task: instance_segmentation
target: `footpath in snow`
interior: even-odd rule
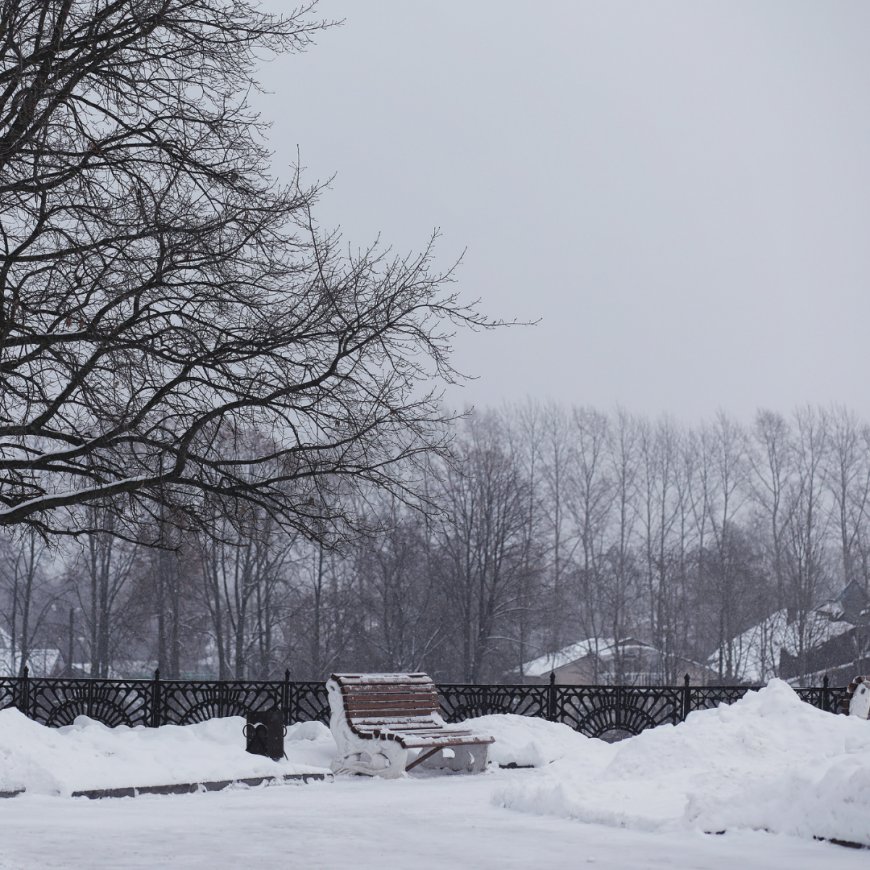
[[[374,870],[596,870],[867,870],[869,853],[806,839],[744,831],[711,837],[695,831],[650,832],[582,823],[572,819],[512,812],[492,803],[492,793],[510,784],[542,777],[543,770],[495,770],[481,775],[414,776],[386,781],[339,777],[333,782],[233,790],[211,793],[93,801],[33,795],[0,802],[0,870],[153,870],[167,867],[188,870],[237,870],[248,867]]]

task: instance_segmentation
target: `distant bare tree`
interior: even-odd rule
[[[857,580],[867,589],[868,576],[863,556],[870,544],[870,467],[870,432],[866,423],[862,423],[851,410],[836,407],[827,417],[829,442],[824,471],[825,479],[834,501],[835,522],[842,564],[842,580],[844,585]]]
[[[616,682],[622,682],[626,669],[621,641],[632,628],[635,607],[640,594],[641,570],[639,564],[637,548],[638,543],[640,451],[640,428],[638,419],[620,409],[613,424],[611,448],[609,452],[610,472],[613,488],[612,519],[609,544],[603,559],[604,574],[601,593],[604,622],[610,638],[616,642],[612,669]]]
[[[698,528],[698,570],[697,589],[706,591],[716,625],[717,668],[719,679],[729,679],[735,672],[736,662],[733,641],[744,626],[748,604],[745,594],[745,584],[751,580],[745,565],[743,541],[731,538],[739,532],[739,521],[748,498],[748,446],[746,432],[733,420],[720,412],[711,426],[705,427],[694,441],[693,478],[690,493],[693,514]]]
[[[675,573],[680,561],[674,556],[679,545],[675,536],[680,530],[684,491],[679,487],[678,476],[680,469],[681,448],[679,436],[675,426],[669,421],[663,420],[654,426],[644,425],[641,430],[642,486],[642,504],[641,519],[645,541],[644,558],[651,639],[655,647],[661,651],[664,670],[669,680],[675,679],[674,661],[676,636],[681,615],[676,604],[679,593],[678,578]]]
[[[824,468],[828,457],[827,417],[824,413],[806,407],[795,414],[793,459],[794,469],[786,496],[785,555],[786,600],[790,610],[790,617],[796,624],[796,656],[801,674],[807,672],[807,652],[818,639],[819,624],[812,612],[830,590],[826,559],[826,550],[831,523],[831,505],[825,498]]]
[[[293,544],[268,517],[250,511],[243,522],[223,520],[215,530],[217,534],[200,535],[197,553],[202,568],[203,596],[210,618],[220,678],[242,679],[256,675],[266,679],[270,674],[275,630],[281,608],[279,600],[280,590],[287,580],[283,570]]]
[[[614,447],[611,423],[605,415],[592,408],[574,408],[572,415],[572,437],[574,442],[576,467],[572,476],[572,488],[569,501],[571,516],[576,529],[579,543],[576,559],[576,593],[580,599],[581,625],[587,638],[598,639],[610,631],[609,625],[605,627],[607,615],[603,600],[605,577],[605,561],[608,545],[608,531],[617,494],[614,479],[622,480],[624,476],[614,474],[610,452]]]
[[[41,630],[51,607],[61,595],[47,572],[52,559],[47,543],[33,529],[25,528],[4,539],[0,575],[5,599],[2,611],[9,635],[9,656],[10,666],[17,671],[28,665],[35,641]]]
[[[429,572],[430,564],[428,557],[432,542],[428,539],[426,519],[418,513],[404,510],[400,502],[392,499],[381,507],[383,532],[363,537],[353,549],[352,566],[366,620],[359,646],[369,649],[374,668],[401,672],[423,670],[437,660],[437,652],[444,639],[445,628],[442,618],[448,615],[438,595],[437,585]]]
[[[518,595],[522,582],[524,529],[527,517],[526,485],[508,452],[501,422],[494,415],[470,420],[456,448],[456,462],[448,465],[442,473],[440,503],[444,510],[443,521],[436,524],[435,539],[441,553],[440,577],[446,604],[451,610],[462,679],[473,682],[482,679],[493,666],[494,650],[505,647],[503,631],[519,605]]]
[[[96,531],[85,538],[71,573],[77,602],[83,615],[88,635],[90,675],[104,678],[109,676],[118,644],[122,639],[119,635],[124,626],[123,611],[127,601],[137,562],[141,555],[141,549],[136,544],[122,539],[113,534],[116,519],[113,513],[100,511],[95,505],[86,507],[88,526]]]
[[[576,542],[572,541],[571,530],[568,521],[568,498],[571,487],[571,476],[574,464],[573,449],[569,431],[569,414],[557,405],[551,403],[543,409],[539,444],[541,476],[541,518],[546,524],[545,532],[548,545],[547,574],[549,580],[551,605],[548,621],[550,628],[548,643],[550,649],[557,650],[566,644],[566,631],[571,625],[571,604],[567,580],[570,575],[569,565]]]

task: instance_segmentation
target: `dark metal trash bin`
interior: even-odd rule
[[[282,712],[278,710],[248,712],[244,730],[247,752],[269,757],[276,761],[285,757],[284,748],[284,739],[285,731]]]

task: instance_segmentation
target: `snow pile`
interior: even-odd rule
[[[495,794],[494,802],[516,810],[646,830],[698,829],[708,831],[744,829],[765,830],[807,837],[820,836],[870,845],[870,723],[852,717],[834,716],[802,702],[787,684],[775,679],[765,689],[750,693],[735,704],[693,713],[679,726],[664,725],[614,745],[578,737],[576,757],[556,762],[532,781],[514,783]]]
[[[298,722],[288,727],[285,736],[285,753],[294,765],[308,765],[323,770],[328,770],[337,752],[336,744],[328,726],[318,721]]]
[[[185,726],[168,725],[157,728],[119,726],[113,729],[86,717],[78,717],[73,725],[55,729],[34,722],[12,707],[0,711],[0,791],[26,790],[30,793],[64,794],[87,789],[136,787],[298,773],[325,772],[335,751],[328,729],[318,723],[304,723],[290,728],[284,745],[289,759],[278,762],[245,752],[244,719],[240,717],[223,718]]]
[[[502,766],[540,767],[567,756],[576,755],[578,743],[589,740],[565,725],[537,718],[513,714],[482,716],[464,721],[461,725],[477,733],[494,737],[496,742],[489,747],[488,761]]]

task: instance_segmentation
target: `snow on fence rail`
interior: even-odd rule
[[[108,725],[149,726],[195,723],[218,717],[246,715],[249,711],[282,709],[285,724],[313,720],[328,723],[329,711],[325,682],[289,680],[289,671],[281,681],[162,680],[158,671],[152,679],[30,678],[26,671],[18,678],[0,678],[0,709],[13,706],[40,723],[56,727],[70,724],[82,714]],[[681,686],[615,686],[555,685],[552,679],[548,685],[497,685],[439,684],[443,716],[448,722],[495,713],[512,713],[558,721],[589,737],[615,737],[638,733],[655,725],[681,722],[690,712],[736,701],[754,686],[693,686],[687,676]],[[826,676],[821,686],[794,689],[802,700],[833,713],[846,692],[846,687],[830,687]]]

